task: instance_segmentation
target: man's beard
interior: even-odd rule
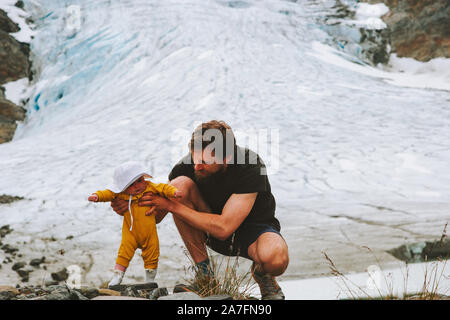
[[[194,172],[196,182],[200,185],[205,185],[219,181],[223,179],[225,172],[226,167],[222,166],[218,171],[210,174],[204,175]]]

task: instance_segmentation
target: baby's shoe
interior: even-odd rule
[[[154,282],[155,276],[156,278],[157,269],[145,269],[145,279],[146,283],[153,282]]]
[[[111,280],[108,285],[110,287],[115,285],[119,285],[121,283],[124,276],[125,272],[124,272],[120,270],[115,269],[114,272],[113,276]]]

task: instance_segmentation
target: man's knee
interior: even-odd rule
[[[169,182],[169,184],[177,188],[177,189],[186,191],[196,186],[194,181],[190,178],[186,176],[178,176]]]
[[[278,276],[284,273],[288,266],[289,262],[289,258],[287,246],[284,240],[280,237],[279,241],[272,241],[266,248],[262,247],[259,248],[261,251],[260,255],[262,264],[265,272],[267,272],[274,276]]]

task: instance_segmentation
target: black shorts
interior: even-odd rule
[[[267,224],[251,223],[240,225],[240,227],[235,231],[235,233],[225,240],[220,240],[208,235],[206,241],[207,246],[213,250],[223,255],[230,256],[238,256],[246,258],[252,260],[248,255],[248,247],[254,242],[255,242],[260,235],[266,232],[272,232],[277,234],[281,236],[281,232],[271,225]]]

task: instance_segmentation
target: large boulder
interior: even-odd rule
[[[389,7],[390,11],[382,17],[390,32],[390,38],[391,52],[396,53],[398,57],[410,57],[425,62],[438,57],[450,58],[450,1],[446,0],[418,0],[414,1],[406,0],[362,0],[363,2],[376,3],[384,2]]]
[[[17,80],[25,77],[32,78],[31,65],[29,60],[30,52],[30,48],[29,44],[19,42],[13,37],[9,33],[19,32],[20,27],[7,16],[6,12],[0,9],[0,85],[8,82]],[[26,113],[24,109],[7,100],[4,95],[3,88],[0,86],[0,143],[4,143],[9,141],[13,138],[17,125],[16,121],[23,121]]]
[[[4,10],[0,9],[0,30],[2,30],[9,33],[14,33],[20,31],[20,30],[19,26],[10,19],[7,15],[7,14]]]
[[[30,52],[29,45],[18,41],[6,32],[0,29],[0,85],[8,82],[17,80],[25,77],[29,77],[30,73],[29,50]]]

